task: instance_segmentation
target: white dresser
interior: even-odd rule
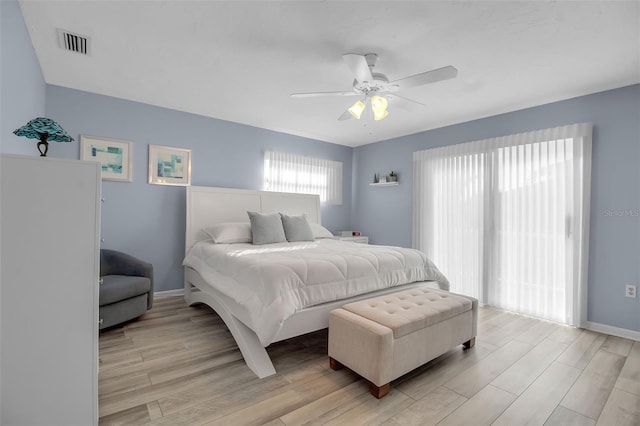
[[[100,196],[101,180],[99,163],[4,154],[0,157],[1,191],[1,253],[1,291],[0,354],[1,410],[0,423],[8,425],[92,425],[98,422],[97,385],[98,336],[98,303]]]

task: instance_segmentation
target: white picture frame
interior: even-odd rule
[[[187,149],[163,146],[155,145],[149,145],[149,165],[148,184],[186,186],[191,186],[191,150]]]
[[[132,142],[124,140],[86,135],[80,135],[80,160],[97,161],[101,164],[101,172],[102,180],[125,182],[133,182],[132,165],[133,161],[132,154]]]

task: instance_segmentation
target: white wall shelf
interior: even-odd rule
[[[375,183],[371,183],[368,185],[376,187],[389,186],[396,186],[399,184],[396,180],[396,182],[387,182]]]

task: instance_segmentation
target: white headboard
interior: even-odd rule
[[[186,251],[198,241],[210,238],[201,230],[217,223],[226,222],[250,222],[246,211],[253,211],[265,213],[282,213],[292,215],[307,214],[308,222],[322,224],[319,195],[286,193],[239,189],[193,186],[188,186],[187,190],[186,209]]]

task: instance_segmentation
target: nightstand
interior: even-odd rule
[[[343,241],[348,241],[358,243],[367,244],[369,243],[368,238],[367,236],[336,236],[333,238]]]

